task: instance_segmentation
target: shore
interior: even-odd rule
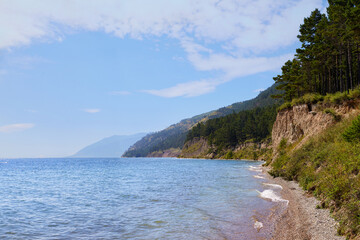
[[[289,201],[287,207],[281,211],[279,215],[275,216],[275,230],[272,239],[277,240],[345,240],[345,237],[337,235],[337,228],[338,224],[330,215],[329,209],[317,209],[316,207],[320,202],[314,197],[304,191],[299,185],[299,184],[293,181],[289,181],[279,178],[274,178],[267,174],[267,177],[271,183],[280,185],[283,188],[280,193],[282,198]],[[269,168],[263,168],[263,172],[267,172]]]

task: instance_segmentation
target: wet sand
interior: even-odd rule
[[[328,209],[317,209],[316,207],[320,202],[314,197],[305,192],[296,182],[284,180],[280,178],[274,178],[267,174],[266,177],[268,178],[270,183],[280,185],[284,188],[280,192],[282,198],[289,201],[287,206],[279,207],[276,210],[278,214],[274,214],[275,228],[271,238],[275,240],[339,240],[345,240],[345,237],[337,235],[337,229],[338,223],[332,218]],[[267,173],[270,168],[263,168],[263,171]]]

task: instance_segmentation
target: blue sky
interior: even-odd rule
[[[87,145],[108,136],[158,131],[185,118],[255,97],[261,89],[269,87],[273,82],[272,77],[278,74],[283,63],[292,56],[299,45],[296,38],[299,24],[316,8],[324,9],[325,3],[320,0],[273,1],[267,0],[247,1],[232,0],[176,1],[155,0],[151,1],[75,0],[70,4],[64,0],[43,1],[37,0],[5,0],[0,2],[0,158],[23,157],[58,157],[70,155]]]

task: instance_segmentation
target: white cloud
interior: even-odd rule
[[[3,133],[9,133],[22,131],[28,129],[33,128],[35,125],[31,123],[20,123],[16,124],[12,124],[8,125],[0,126],[0,132]]]
[[[187,42],[183,44],[184,48],[189,52],[188,58],[191,63],[199,70],[204,71],[220,71],[225,74],[225,78],[232,79],[238,77],[242,77],[253,74],[277,69],[281,67],[285,61],[293,57],[293,54],[286,54],[278,56],[272,57],[253,56],[253,57],[234,56],[227,54],[222,53],[222,54],[215,53],[207,54],[207,56],[198,51],[193,49],[198,48],[197,44]]]
[[[265,90],[264,88],[259,88],[261,89],[257,89],[252,92],[259,93]]]
[[[199,81],[196,81],[185,83],[178,84],[172,87],[167,88],[159,90],[144,90],[143,92],[162,97],[170,98],[183,96],[184,97],[193,97],[209,93],[215,90],[216,86],[220,85],[224,81],[208,80],[203,80]]]
[[[180,62],[184,62],[186,60],[182,57],[178,56],[174,56],[173,55],[172,60]]]
[[[100,112],[102,110],[98,109],[83,109],[84,112],[93,114],[96,113]]]
[[[149,36],[165,36],[178,39],[187,54],[188,59],[199,71],[219,71],[224,74],[225,81],[244,76],[279,68],[291,54],[280,54],[275,51],[291,45],[297,40],[298,27],[306,16],[316,8],[323,9],[323,0],[317,0],[214,0],[201,0],[197,1],[189,0],[155,0],[151,1],[143,0],[120,1],[116,0],[75,0],[71,1],[61,0],[44,1],[38,0],[1,0],[0,5],[0,49],[12,48],[17,46],[30,44],[35,40],[45,41],[52,40],[62,41],[69,30],[103,31],[121,38],[127,36],[138,39]],[[169,90],[190,88],[188,83],[182,83]],[[217,85],[206,86],[202,92],[208,92]],[[186,93],[179,96],[190,96],[195,95]],[[158,93],[164,90],[150,90]],[[267,57],[270,52],[273,57]]]
[[[111,95],[119,95],[124,96],[129,95],[132,93],[128,91],[113,91],[108,93]]]

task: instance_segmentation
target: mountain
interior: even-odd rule
[[[146,135],[146,133],[139,133],[132,135],[116,135],[109,137],[105,138],[86,147],[82,149],[75,154],[70,157],[80,157],[78,158],[87,157],[121,157],[124,152],[132,145]]]
[[[241,111],[250,110],[259,107],[264,107],[279,104],[281,100],[271,98],[271,95],[275,95],[279,93],[274,84],[266,90],[261,92],[256,98],[242,102],[235,103],[226,107],[198,115],[191,118],[185,119],[161,131],[153,133],[147,135],[137,142],[126,151],[123,156],[128,157],[145,157],[150,155],[155,152],[161,152],[170,149],[181,149],[185,142],[187,133],[189,129],[199,122],[204,122],[210,119],[222,117],[233,113],[237,113]]]

